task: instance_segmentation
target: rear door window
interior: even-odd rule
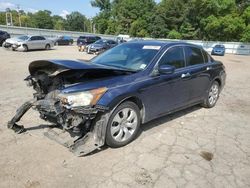
[[[187,65],[188,66],[196,65],[201,64],[205,63],[204,62],[203,54],[202,53],[201,49],[195,47],[187,46],[185,48],[185,54]]]
[[[185,67],[184,51],[183,47],[173,47],[169,49],[168,49],[166,53],[164,54],[159,63],[159,65],[170,65],[175,67],[176,69]]]
[[[41,36],[37,36],[37,40],[47,40],[45,38]]]
[[[34,41],[38,40],[38,37],[37,36],[33,36],[29,39],[32,41]]]

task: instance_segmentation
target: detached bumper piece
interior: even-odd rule
[[[98,113],[104,113],[107,109],[104,107],[98,106],[91,108],[84,108],[84,107],[72,109],[67,109],[62,106],[58,100],[48,99],[42,100],[34,100],[28,101],[21,106],[17,111],[14,117],[8,123],[8,128],[14,130],[15,133],[20,134],[27,130],[21,125],[16,124],[31,107],[39,111],[41,118],[45,120],[53,123],[56,125],[48,129],[44,134],[47,137],[66,147],[77,156],[82,156],[86,155],[103,146],[105,142],[106,120],[102,120],[96,121]]]
[[[28,101],[23,104],[16,112],[15,116],[11,119],[12,120],[8,122],[8,128],[14,130],[15,133],[20,134],[26,131],[26,129],[21,125],[16,124],[30,108],[34,105],[34,101],[32,100],[33,101]]]
[[[81,138],[81,136],[74,135],[74,133],[72,132],[66,131],[62,129],[58,128],[51,128],[46,132],[44,134],[45,136],[54,141],[55,141],[61,145],[65,146],[65,147],[69,148],[69,150],[77,156],[83,156],[88,154],[94,151],[102,146],[97,143],[94,138],[94,134],[91,132],[89,132]]]

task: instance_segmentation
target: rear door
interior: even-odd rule
[[[197,102],[203,99],[205,95],[206,91],[209,87],[210,81],[210,73],[209,68],[206,62],[208,60],[204,58],[204,53],[203,55],[202,49],[199,48],[194,46],[186,46],[184,47],[185,51],[185,55],[187,67],[189,69],[190,79],[190,97],[189,102],[192,103]]]
[[[46,43],[46,39],[45,38],[41,36],[37,36],[37,49],[45,49]]]

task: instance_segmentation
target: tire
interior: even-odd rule
[[[118,106],[113,112],[109,118],[106,133],[106,144],[111,147],[114,148],[120,147],[124,146],[133,141],[136,137],[138,133],[140,126],[141,122],[140,117],[140,111],[138,107],[135,103],[128,101],[127,101]]]
[[[48,44],[46,44],[45,48],[46,50],[50,50],[50,45]]]
[[[208,91],[208,93],[203,103],[202,104],[203,107],[207,108],[211,108],[215,106],[218,100],[220,92],[220,86],[218,82],[216,81],[214,81],[210,87]]]
[[[29,51],[28,50],[28,46],[27,45],[23,45],[24,51],[25,52]]]

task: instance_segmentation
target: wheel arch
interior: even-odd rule
[[[214,79],[213,82],[215,81],[218,82],[219,86],[220,86],[220,88],[222,83],[220,78],[218,77]]]
[[[131,95],[126,97],[120,98],[119,99],[112,102],[110,107],[111,111],[111,113],[120,105],[125,102],[130,101],[136,104],[140,110],[141,122],[144,123],[145,117],[145,107],[141,99],[138,97],[134,95]]]

